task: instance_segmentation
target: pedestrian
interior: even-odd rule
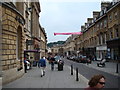
[[[41,77],[44,76],[45,76],[45,71],[46,65],[46,61],[45,57],[42,57],[38,62],[39,66],[41,70]]]
[[[53,55],[50,59],[51,69],[53,72],[54,68],[55,59]]]
[[[25,57],[24,59],[24,70],[26,74],[27,72],[27,61]]]
[[[105,77],[103,75],[99,74],[98,75],[94,75],[90,80],[88,83],[89,87],[88,87],[83,90],[99,90],[103,88],[105,84]]]

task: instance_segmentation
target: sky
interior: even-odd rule
[[[41,10],[40,17],[39,21],[42,27],[44,28],[47,35],[47,37],[48,43],[53,42],[61,41],[65,41],[70,35],[58,35],[54,36],[54,33],[59,33],[76,32],[80,32],[81,30],[81,25],[83,25],[87,22],[87,18],[92,18],[93,16],[93,11],[100,11],[101,9],[101,0],[45,0],[40,0],[40,4]],[[103,1],[113,1],[111,0],[102,0]]]

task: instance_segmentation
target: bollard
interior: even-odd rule
[[[117,61],[116,68],[116,73],[118,73],[118,63]]]
[[[71,65],[71,75],[73,75],[73,65]]]
[[[78,68],[76,68],[76,81],[79,81],[78,74]]]

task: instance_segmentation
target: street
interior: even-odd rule
[[[94,66],[94,67],[91,68],[89,64],[89,66],[85,64],[79,63],[74,62],[66,59],[65,58],[63,59],[65,63],[64,68],[64,70],[62,71],[58,71],[57,67],[57,63],[55,66],[55,70],[53,71],[50,70],[50,64],[47,63],[46,73],[45,77],[40,77],[40,68],[36,67],[34,67],[25,74],[24,74],[22,78],[19,79],[4,86],[2,87],[7,89],[10,88],[24,88],[22,89],[27,88],[82,88],[80,89],[87,87],[88,85],[87,86],[88,81],[91,77],[92,76],[96,74],[102,74],[106,77],[106,81],[105,88],[111,88],[115,90],[115,89],[117,90],[118,86],[119,88],[118,82],[119,84],[118,75],[118,74],[115,75],[109,72],[110,73],[101,70],[95,69],[94,62],[90,65]],[[75,72],[75,68],[78,67],[79,73],[79,81],[76,81],[75,79],[76,77]],[[70,65],[73,65],[74,71],[74,75],[70,75],[71,71],[70,73]]]
[[[98,69],[97,64],[95,67],[94,63],[96,62],[92,62],[91,66],[92,65],[94,66],[92,67],[88,67],[91,65],[87,65],[82,63],[77,63],[66,59],[66,60],[63,61],[67,61],[65,63],[70,66],[72,64],[74,68],[74,70],[77,66],[79,70],[80,75],[81,74],[89,80],[93,75],[98,74],[102,74],[106,77],[106,81],[105,88],[118,88],[119,86],[119,84],[118,84],[120,80],[120,77],[118,75],[120,74],[116,74],[115,69],[112,68],[112,64],[111,64],[110,68],[111,66],[111,68],[107,69],[107,67],[103,67],[106,69],[102,70],[104,68],[99,67]],[[114,75],[113,73],[114,71]]]

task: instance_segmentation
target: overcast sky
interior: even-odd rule
[[[45,32],[47,33],[47,37],[48,43],[50,42],[54,42],[62,40],[63,41],[64,41],[71,35],[58,35],[54,36],[54,33],[58,33],[71,32],[80,32],[81,30],[81,25],[84,25],[85,22],[87,22],[87,18],[92,18],[93,16],[93,11],[100,11],[101,7],[101,0],[45,0],[40,0],[41,10],[40,17],[39,21],[40,21],[41,26],[45,28]],[[113,1],[111,0],[102,0],[103,1]]]

